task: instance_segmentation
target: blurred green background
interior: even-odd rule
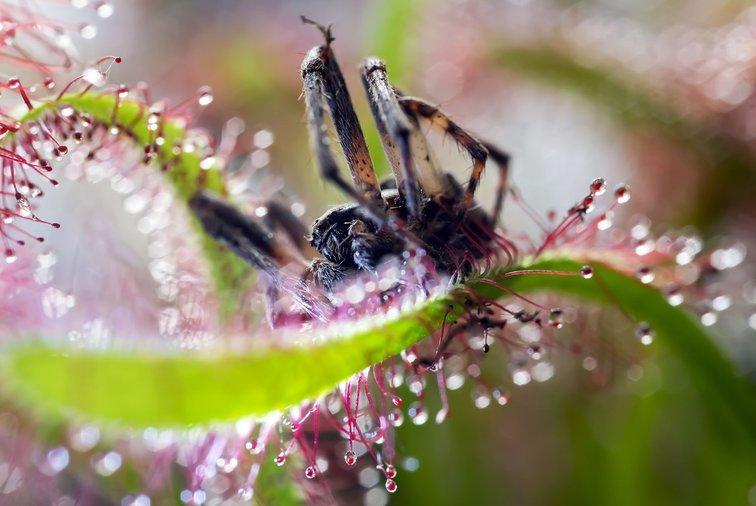
[[[216,99],[197,121],[218,134],[227,118],[242,117],[248,128],[239,141],[238,152],[254,150],[254,132],[267,129],[275,136],[264,171],[278,175],[286,193],[303,200],[308,221],[344,198],[318,179],[308,144],[298,67],[305,52],[320,41],[318,32],[298,21],[301,14],[333,26],[336,50],[378,166],[386,170],[355,68],[363,57],[374,54],[385,60],[394,83],[404,91],[440,104],[460,123],[480,137],[498,144],[513,155],[513,182],[538,212],[564,211],[586,192],[588,181],[597,176],[630,183],[634,190],[632,212],[652,217],[655,228],[695,226],[713,246],[726,235],[756,249],[756,9],[747,1],[508,1],[451,0],[383,1],[176,1],[119,0],[114,17],[99,21],[97,44],[81,45],[93,57],[112,52],[125,58],[111,73],[111,82],[148,81],[154,97],[183,98],[208,83]],[[632,341],[632,328],[616,315],[583,307],[581,315],[594,327],[574,330],[594,336],[587,342],[565,332],[564,343],[580,342],[580,352],[565,346],[551,350],[557,373],[550,381],[519,387],[508,384],[506,356],[494,354],[486,360],[484,376],[512,392],[509,405],[476,409],[468,385],[451,393],[452,415],[443,425],[403,426],[399,432],[399,492],[390,497],[391,504],[614,505],[756,505],[756,450],[705,404],[674,357],[638,348]],[[754,284],[721,279],[723,290],[736,286],[733,316],[722,315],[713,330],[744,373],[756,378],[756,336],[745,320],[754,310]],[[462,175],[470,163],[440,138],[433,140],[445,168]],[[529,228],[522,211],[509,205],[504,222],[511,228]],[[376,494],[363,500],[371,506],[383,504],[389,496]],[[481,200],[491,199],[493,185],[484,183]],[[581,361],[587,352],[596,358],[596,368]],[[618,221],[628,223],[637,218],[624,215]],[[752,259],[744,272],[754,273]]]

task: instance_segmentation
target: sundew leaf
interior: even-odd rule
[[[491,275],[503,288],[497,288],[478,280],[457,288],[448,295],[428,302],[397,318],[341,338],[286,347],[271,347],[241,354],[191,355],[157,355],[60,349],[40,344],[6,349],[4,370],[16,395],[53,414],[73,414],[93,420],[133,426],[178,427],[231,420],[250,415],[263,415],[319,396],[331,390],[340,382],[371,365],[396,354],[439,328],[446,312],[461,312],[458,296],[473,290],[488,298],[501,298],[508,295],[507,289],[521,293],[554,292],[607,306],[618,306],[630,316],[649,323],[656,332],[658,345],[665,346],[685,364],[714,415],[737,423],[756,448],[756,407],[753,389],[738,374],[698,323],[681,308],[670,306],[656,290],[606,266],[594,265],[595,274],[589,281],[581,277],[534,274],[506,277]],[[583,264],[572,260],[544,260],[528,265],[527,269],[577,272]]]
[[[59,107],[69,105],[81,114],[85,114],[109,127],[128,128],[136,149],[144,149],[151,141],[151,133],[148,129],[149,114],[146,105],[137,101],[121,100],[116,110],[116,97],[111,94],[86,93],[65,96],[57,100],[40,104],[19,120],[23,124],[39,119]],[[165,172],[167,181],[173,186],[178,200],[185,202],[201,187],[223,194],[225,190],[220,169],[214,166],[206,170],[200,168],[200,154],[183,150],[177,157],[171,152],[176,143],[181,143],[187,131],[184,121],[169,117],[164,117],[161,134],[165,141],[158,149],[156,160],[161,161],[172,160],[171,169]],[[200,224],[195,221],[195,229],[199,235],[202,249],[213,279],[223,313],[230,314],[238,308],[240,295],[248,286],[253,271],[248,265],[204,233]]]

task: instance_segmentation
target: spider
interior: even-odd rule
[[[353,201],[332,208],[314,221],[310,232],[285,206],[271,201],[263,223],[256,222],[219,198],[200,190],[190,201],[190,206],[208,233],[254,267],[270,275],[273,293],[280,282],[282,269],[294,259],[305,257],[311,245],[321,256],[305,266],[302,282],[318,287],[328,293],[343,279],[360,272],[374,272],[383,259],[414,249],[423,249],[439,271],[463,277],[478,260],[493,254],[496,224],[507,188],[509,155],[489,144],[479,141],[437,108],[422,99],[404,95],[390,84],[384,62],[374,57],[365,58],[360,67],[362,81],[393,177],[379,185],[360,125],[342,74],[330,45],[334,40],[329,28],[303,17],[302,22],[316,25],[326,41],[308,51],[301,68],[309,131],[321,176],[349,196]],[[439,171],[420,126],[428,123],[451,137],[473,160],[472,172],[465,188],[450,174]],[[499,181],[493,210],[490,214],[475,205],[474,196],[489,156],[499,169]],[[351,183],[342,176],[331,148],[325,112],[329,112],[351,176]]]

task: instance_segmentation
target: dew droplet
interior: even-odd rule
[[[533,343],[528,346],[527,351],[528,355],[534,360],[540,360],[543,356],[543,350],[539,343]]]
[[[590,192],[595,195],[601,195],[605,192],[607,185],[606,180],[600,177],[595,179],[591,183],[590,188]]]
[[[195,490],[191,496],[191,500],[194,506],[200,506],[204,504],[207,498],[207,493],[203,490]]]
[[[717,322],[718,318],[717,314],[712,311],[707,311],[700,315],[700,320],[703,325],[708,327],[713,325]]]
[[[622,204],[626,203],[630,200],[631,196],[630,190],[629,186],[623,184],[619,184],[615,189],[614,194],[615,199],[618,204]]]
[[[54,79],[49,76],[44,78],[43,82],[43,86],[48,89],[53,89],[55,85]]]
[[[255,455],[259,454],[264,450],[264,445],[260,444],[257,439],[253,439],[245,443],[245,448],[250,454]]]
[[[555,328],[561,328],[563,325],[563,311],[559,308],[552,308],[549,313],[549,325]]]
[[[393,465],[389,464],[388,464],[384,466],[384,473],[387,478],[392,479],[396,477],[397,473],[396,469]]]
[[[393,427],[398,427],[402,425],[404,420],[404,414],[399,408],[395,408],[389,412],[388,418]]]
[[[719,312],[727,310],[731,306],[732,302],[731,297],[725,294],[721,294],[714,297],[711,301],[711,306],[715,311]]]
[[[5,251],[5,260],[7,264],[11,264],[14,263],[17,259],[17,257],[13,249],[7,248]]]
[[[16,199],[18,210],[19,215],[23,217],[28,217],[33,215],[31,209],[30,204],[27,198],[19,193],[16,194]]]
[[[665,296],[668,302],[672,306],[677,306],[681,305],[684,301],[684,297],[679,287],[675,286],[670,286],[665,291]]]
[[[92,465],[96,472],[102,476],[109,476],[116,472],[122,466],[122,458],[120,454],[114,451],[111,451],[103,455],[94,456],[92,460]]]
[[[283,466],[288,458],[284,452],[280,452],[274,459],[274,463],[278,466]]]
[[[82,37],[83,38],[88,40],[94,38],[97,34],[97,30],[95,26],[88,24],[84,24],[78,29]]]
[[[473,402],[476,408],[481,409],[487,408],[490,404],[491,400],[488,390],[484,385],[477,385],[472,393]]]
[[[215,166],[216,164],[216,158],[213,156],[207,156],[201,160],[199,165],[202,170],[209,170]]]
[[[636,273],[636,277],[644,284],[650,284],[655,278],[653,271],[648,267],[640,267]]]
[[[122,84],[118,87],[117,92],[117,94],[119,98],[124,99],[122,98],[127,98],[129,94],[129,91],[127,86],[123,84]]]
[[[580,275],[585,279],[590,279],[594,276],[593,275],[594,272],[592,267],[588,265],[584,265],[580,270]]]
[[[422,425],[426,423],[429,417],[428,411],[425,408],[422,403],[418,401],[412,404],[408,409],[408,414],[411,420],[414,425]]]
[[[602,215],[596,224],[597,228],[602,231],[608,230],[612,226],[613,222],[612,220],[613,214],[610,210]]]
[[[750,315],[748,319],[748,324],[751,329],[756,330],[756,313],[754,313]]]
[[[251,501],[254,495],[254,491],[252,487],[246,486],[238,489],[237,493],[242,500],[247,501]],[[191,499],[191,495],[187,500],[183,502],[188,503]],[[183,491],[182,494],[183,497]]]
[[[407,380],[407,385],[410,391],[419,396],[422,394],[426,385],[425,381],[425,377],[420,375],[411,375]]]
[[[105,74],[99,70],[95,68],[87,68],[82,72],[82,77],[85,81],[94,86],[100,86],[104,84],[106,80]]]
[[[256,148],[261,149],[266,149],[272,145],[274,141],[274,137],[272,132],[268,130],[260,130],[254,134],[253,141]]]
[[[502,406],[508,404],[510,396],[509,393],[505,392],[498,388],[497,388],[492,391],[491,395],[493,399],[498,404]]]
[[[104,19],[109,17],[113,15],[114,9],[113,5],[105,2],[100,2],[95,8],[96,13],[99,17]]]
[[[654,251],[656,246],[653,239],[640,239],[635,242],[635,251],[636,255],[640,256],[644,256],[649,254]]]
[[[94,425],[86,425],[71,431],[69,435],[70,444],[73,449],[79,452],[85,452],[91,450],[100,441],[100,431],[98,427]]]
[[[525,369],[518,369],[513,372],[512,376],[512,380],[514,384],[518,386],[522,386],[526,385],[530,383],[532,379],[531,373]]]
[[[400,407],[403,405],[403,401],[402,398],[396,395],[393,395],[391,401],[392,399],[392,402],[395,406]]]
[[[344,459],[345,463],[349,466],[353,466],[357,461],[357,457],[354,451],[348,450],[350,451],[345,452]]]
[[[744,244],[740,243],[736,243],[728,248],[721,248],[713,251],[710,257],[711,265],[718,270],[724,270],[738,266],[746,258],[747,250]]]
[[[644,345],[649,345],[653,342],[654,338],[654,333],[652,328],[646,323],[642,321],[637,327],[635,331],[636,335],[640,341]]]
[[[386,490],[390,493],[395,493],[398,488],[398,487],[395,481],[391,479],[387,479],[385,483],[385,486]]]
[[[582,364],[583,368],[587,371],[593,371],[597,368],[598,364],[598,362],[596,358],[592,356],[588,356],[583,359]]]
[[[308,466],[305,470],[305,477],[308,479],[313,479],[315,478],[317,474],[316,469],[314,466]]]
[[[61,446],[52,449],[48,451],[46,457],[42,470],[46,474],[51,476],[59,473],[67,467],[70,461],[69,451],[65,447]]]
[[[206,86],[199,89],[199,95],[197,100],[199,105],[203,107],[208,105],[212,103],[214,99],[211,89]]]
[[[63,145],[61,145],[57,147],[57,151],[60,155],[64,155],[68,153],[69,150],[67,146]]]
[[[20,87],[20,79],[17,77],[11,77],[8,81],[8,87],[11,89],[16,89]]]

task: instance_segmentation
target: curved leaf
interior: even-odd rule
[[[398,353],[438,328],[446,311],[460,312],[454,296],[471,289],[491,299],[507,296],[506,290],[474,281],[442,298],[430,301],[406,314],[343,338],[291,347],[270,348],[242,354],[160,356],[118,353],[93,353],[56,349],[40,345],[8,350],[4,367],[20,395],[53,412],[70,411],[93,419],[137,426],[181,426],[231,420],[248,415],[261,415],[317,397],[366,367]],[[632,317],[648,322],[656,330],[657,341],[668,347],[688,366],[701,392],[715,409],[736,420],[756,444],[756,409],[753,392],[698,324],[683,310],[669,305],[657,291],[608,267],[594,266],[595,276],[589,281],[581,277],[537,274],[510,277],[490,276],[506,288],[521,293],[552,291],[605,305],[618,305]],[[547,260],[532,264],[529,268],[577,272],[582,264],[571,260]]]
[[[114,95],[89,93],[65,96],[57,100],[40,104],[18,121],[25,125],[37,120],[57,108],[68,105],[80,113],[86,114],[110,128],[117,127],[128,131],[135,147],[142,150],[154,140],[154,135],[148,129],[149,111],[145,104],[134,101],[122,100],[117,103]],[[220,169],[216,168],[205,170],[200,168],[200,157],[199,153],[182,150],[178,156],[173,154],[174,145],[181,143],[187,132],[183,119],[175,119],[168,116],[163,118],[161,134],[165,141],[157,150],[157,161],[171,161],[171,169],[165,172],[166,178],[174,188],[178,200],[185,202],[201,187],[223,194],[225,190]],[[241,260],[204,233],[199,223],[194,223],[201,240],[201,244],[224,314],[237,310],[239,295],[248,285],[252,269]]]

